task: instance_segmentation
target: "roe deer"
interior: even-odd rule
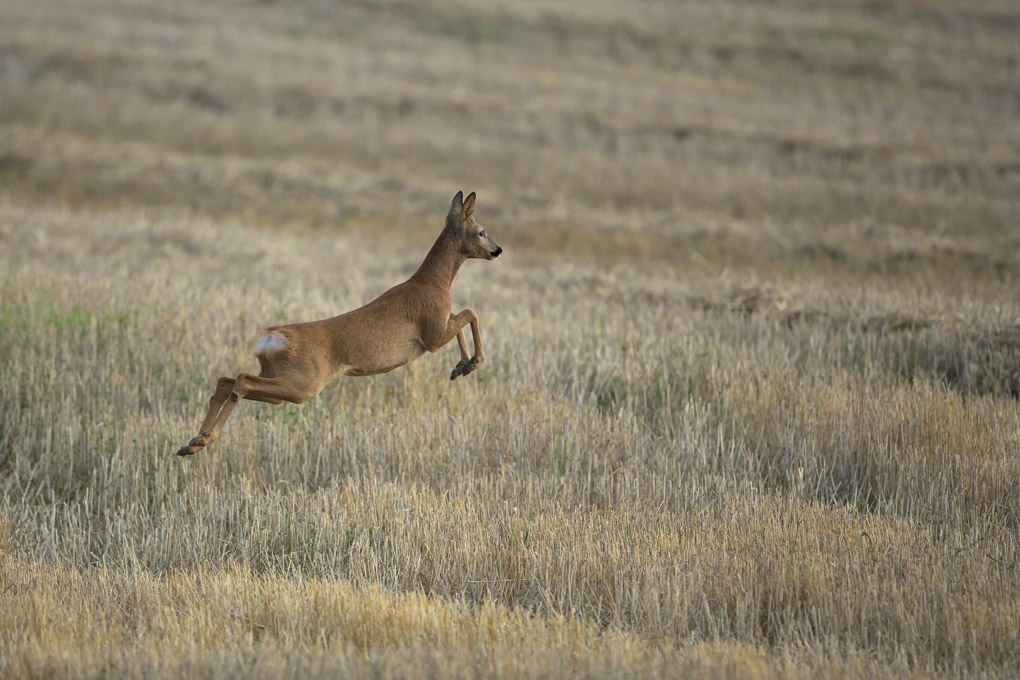
[[[466,258],[495,259],[503,251],[473,218],[476,198],[473,192],[465,200],[459,191],[452,201],[444,229],[416,272],[405,282],[394,287],[361,308],[326,320],[263,328],[255,352],[262,368],[258,376],[242,373],[235,378],[220,377],[198,436],[177,451],[177,456],[191,455],[215,441],[239,399],[249,399],[277,405],[285,401],[300,404],[313,398],[337,376],[366,376],[388,372],[412,362],[426,351],[434,352],[457,337],[461,359],[451,373],[450,380],[471,373],[485,360],[477,314],[471,308],[451,315],[450,285]],[[469,357],[464,327],[471,324],[475,354]]]

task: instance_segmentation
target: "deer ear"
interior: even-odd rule
[[[463,202],[463,195],[461,191],[458,191],[454,197],[449,210],[448,217],[460,216],[462,212]]]
[[[471,192],[464,202],[461,214],[462,221],[466,220],[472,216],[475,208],[476,196],[474,192]]]

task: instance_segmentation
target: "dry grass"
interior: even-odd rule
[[[7,677],[636,677],[1013,677],[1020,671],[1020,233],[1020,92],[1015,85],[1020,16],[1011,2],[897,4],[865,3],[364,3],[35,2],[8,0],[0,8],[0,675]],[[386,377],[340,380],[304,407],[243,404],[211,450],[184,461],[171,456],[193,433],[216,377],[253,369],[249,343],[259,326],[329,316],[367,301],[417,267],[456,189],[479,191],[478,216],[508,253],[496,263],[467,263],[454,285],[454,303],[480,311],[490,361],[470,378],[449,383],[453,348]]]

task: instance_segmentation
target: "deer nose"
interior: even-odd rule
[[[497,247],[497,249],[496,250],[492,252],[492,257],[495,258],[499,256],[503,251],[502,247]]]

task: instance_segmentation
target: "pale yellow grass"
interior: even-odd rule
[[[230,566],[214,575],[193,574],[157,579],[147,574],[116,574],[104,569],[84,573],[34,565],[31,581],[7,585],[11,590],[32,589],[44,593],[4,618],[4,623],[18,627],[30,640],[21,645],[20,668],[32,675],[140,675],[168,677],[328,677],[375,676],[455,678],[485,676],[544,677],[567,675],[609,677],[683,675],[689,677],[785,677],[809,667],[829,677],[856,677],[890,667],[854,653],[842,658],[817,651],[809,664],[774,658],[755,646],[730,642],[707,643],[683,652],[624,633],[602,632],[575,619],[558,616],[540,618],[490,602],[471,608],[412,593],[400,596],[377,586],[363,588],[314,578],[283,581]],[[895,665],[910,678],[904,662]],[[81,608],[69,612],[68,601]],[[301,611],[301,618],[286,614]]]

